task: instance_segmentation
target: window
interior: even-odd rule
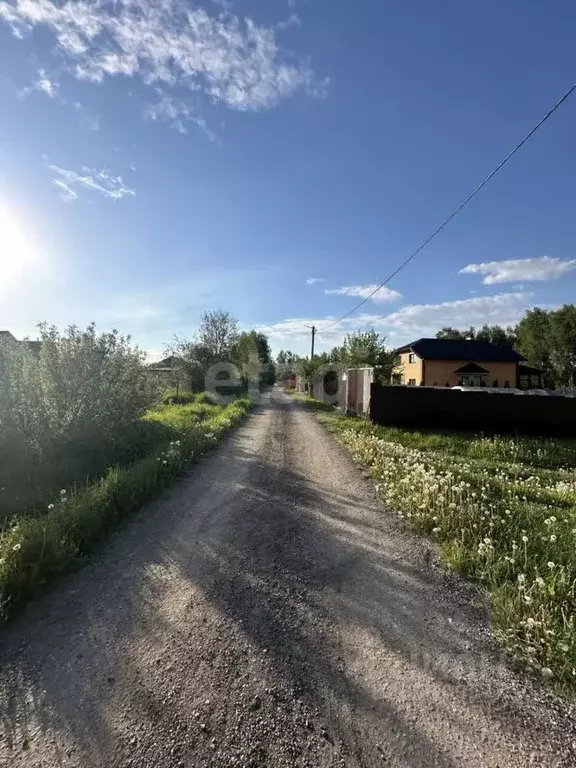
[[[411,378],[410,380],[409,378],[408,385],[411,386],[415,386],[416,384],[416,380],[415,378]]]
[[[410,364],[415,363],[415,354],[413,353],[409,353],[408,358],[408,363]]]

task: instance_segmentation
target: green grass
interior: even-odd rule
[[[494,437],[461,433],[404,430],[390,427],[378,427],[359,419],[341,416],[322,404],[312,404],[320,419],[336,437],[351,450],[357,460],[369,466],[379,494],[395,512],[417,530],[435,539],[445,562],[483,584],[492,604],[494,631],[499,640],[532,671],[565,686],[575,687],[576,673],[576,440]]]
[[[208,392],[182,392],[175,389],[168,389],[164,394],[162,400],[163,404],[168,405],[174,404],[179,405],[195,403],[212,403],[213,399]]]
[[[67,488],[63,484],[58,493],[47,498],[41,509],[24,508],[20,515],[13,516],[0,534],[0,622],[7,622],[20,606],[40,588],[86,559],[95,545],[109,533],[122,519],[138,510],[142,504],[183,474],[190,465],[221,440],[225,433],[245,415],[250,407],[250,400],[240,399],[227,406],[219,406],[204,402],[193,402],[186,405],[168,405],[149,411],[142,421],[142,434],[155,439],[145,444],[146,454],[131,462],[109,467],[97,480]]]
[[[45,508],[57,496],[61,488],[79,484],[83,485],[96,480],[111,466],[124,467],[141,458],[145,457],[177,437],[174,431],[174,422],[184,419],[201,420],[215,413],[217,408],[208,393],[182,394],[176,399],[169,390],[164,399],[166,406],[151,411],[144,417],[109,434],[101,435],[82,434],[53,441],[48,449],[42,451],[33,449],[15,436],[0,436],[0,524],[14,516],[29,513],[34,515]],[[191,410],[169,411],[170,406],[177,408],[179,404],[191,406]],[[167,418],[169,413],[179,413],[176,419]]]
[[[296,393],[292,390],[285,389],[286,392],[291,395],[293,400],[306,404],[311,409],[317,412],[334,413],[334,408],[332,405],[326,404],[313,398],[306,394]]]

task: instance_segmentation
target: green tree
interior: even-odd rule
[[[276,380],[280,382],[284,381],[287,376],[297,374],[297,367],[300,359],[298,355],[288,350],[281,350],[278,354],[276,358],[275,368]]]
[[[528,311],[516,327],[517,342],[516,346],[518,350],[526,359],[528,364],[542,370],[544,375],[544,382],[546,386],[555,386],[557,382],[557,377],[551,358],[551,347],[552,341],[550,312],[537,307]]]
[[[574,356],[576,341],[576,306],[572,304],[567,304],[556,310],[549,313],[549,321],[550,357],[558,385],[565,387],[571,386],[574,382]]]
[[[340,360],[347,368],[368,367],[374,367],[376,379],[383,382],[390,382],[397,367],[397,357],[395,351],[387,349],[385,345],[385,338],[374,330],[362,332],[358,331],[346,335],[341,350],[336,353]]]
[[[478,330],[474,329],[474,334],[473,338],[479,341],[487,341],[499,345],[515,346],[516,342],[516,334],[515,329],[509,326],[507,328],[497,325],[491,326],[486,324]]]
[[[485,324],[479,330],[472,326],[463,331],[449,326],[443,328],[436,333],[436,339],[472,340],[485,341],[500,345],[507,345],[514,346],[516,342],[516,334],[515,329],[509,326],[507,328],[497,325],[492,326]]]
[[[245,387],[249,382],[256,383],[260,386],[272,384],[275,379],[275,370],[267,337],[261,333],[254,330],[240,334],[234,346],[232,353],[232,360],[238,368]]]
[[[467,334],[470,332],[464,332],[454,328],[448,326],[444,327],[436,333],[436,339],[443,339],[464,340],[471,337]]]
[[[192,391],[201,391],[204,387],[206,374],[211,365],[223,362],[231,362],[234,349],[238,339],[238,323],[227,311],[219,310],[204,312],[198,333],[192,340],[175,336],[174,342],[167,346],[166,352],[176,359],[177,373],[182,375],[187,381]]]
[[[238,323],[229,312],[219,309],[214,311],[204,312],[198,334],[197,342],[206,357],[210,359],[210,364],[229,361],[231,360],[233,350],[238,339]]]

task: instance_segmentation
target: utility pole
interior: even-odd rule
[[[311,361],[313,361],[314,355],[315,338],[316,330],[315,326],[311,326]]]

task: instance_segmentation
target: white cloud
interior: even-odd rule
[[[329,294],[345,295],[354,297],[367,298],[371,296],[371,300],[375,302],[388,302],[397,300],[401,298],[401,294],[398,292],[385,286],[379,289],[377,284],[362,286],[358,285],[354,286],[346,286],[336,289],[326,289],[324,293]],[[375,290],[376,292],[372,297],[371,295]]]
[[[302,23],[300,18],[296,13],[291,13],[287,20],[276,23],[276,28],[280,30],[289,28],[295,26],[301,26]]]
[[[332,328],[325,328],[333,318],[323,318],[292,318],[270,324],[257,326],[257,330],[269,336],[272,344],[276,347],[300,348],[303,352],[309,348],[311,336],[310,326],[315,325],[319,332],[316,341],[317,349],[328,349],[341,342],[346,333],[359,327],[357,318],[351,318]]]
[[[301,89],[319,97],[326,94],[327,81],[319,82],[306,62],[295,63],[286,56],[277,44],[275,27],[258,26],[251,18],[242,19],[228,12],[211,16],[202,8],[188,6],[176,0],[147,0],[137,3],[132,0],[117,0],[113,3],[89,3],[81,1],[17,0],[13,3],[0,0],[0,20],[10,25],[17,37],[37,26],[49,27],[55,37],[57,51],[77,78],[100,83],[111,76],[139,77],[147,84],[173,86],[203,91],[212,101],[221,102],[236,110],[266,110]]]
[[[206,121],[183,99],[172,96],[168,94],[164,94],[160,91],[158,101],[147,106],[144,112],[145,117],[167,123],[173,128],[182,134],[187,133],[186,123],[190,122],[202,129],[210,141],[216,141],[216,135],[212,130],[208,128]]]
[[[43,93],[50,98],[54,98],[58,95],[59,85],[55,79],[48,75],[45,69],[38,69],[37,76],[32,85],[26,87],[20,91],[19,96],[24,99],[35,91]],[[0,1],[0,21],[2,18],[2,4]]]
[[[470,298],[433,304],[408,305],[382,318],[382,323],[395,335],[407,341],[419,336],[434,336],[437,330],[445,326],[450,326],[463,329],[472,326],[480,326],[484,324],[513,325],[519,321],[528,307],[531,297],[531,293],[511,292],[490,296]]]
[[[576,259],[572,260],[544,256],[536,258],[516,259],[470,264],[461,269],[459,273],[472,274],[480,274],[484,276],[482,282],[486,284],[496,284],[525,281],[543,281],[556,279],[576,268]]]
[[[325,281],[325,278],[311,277],[309,277],[306,281],[307,285],[311,285],[316,283]]]
[[[422,336],[433,337],[440,328],[448,326],[464,329],[485,324],[515,325],[529,308],[532,295],[528,293],[511,292],[490,296],[470,298],[433,304],[406,305],[397,311],[386,315],[367,313],[351,316],[336,325],[331,325],[335,318],[331,317],[317,318],[292,318],[257,328],[268,335],[274,348],[288,347],[303,354],[307,351],[310,339],[309,326],[317,326],[317,349],[326,350],[341,342],[346,333],[375,329],[386,337],[389,345],[396,347]]]
[[[48,168],[57,175],[51,181],[60,191],[60,196],[67,201],[72,201],[78,198],[77,188],[86,189],[98,192],[111,199],[120,199],[127,196],[132,196],[136,194],[134,190],[126,186],[121,176],[114,176],[105,170],[99,171],[85,167],[81,169],[81,173],[53,165]]]
[[[38,77],[34,84],[34,88],[39,91],[42,92],[50,98],[54,98],[57,94],[59,87],[57,82],[49,77],[44,69],[40,69],[38,72]]]

